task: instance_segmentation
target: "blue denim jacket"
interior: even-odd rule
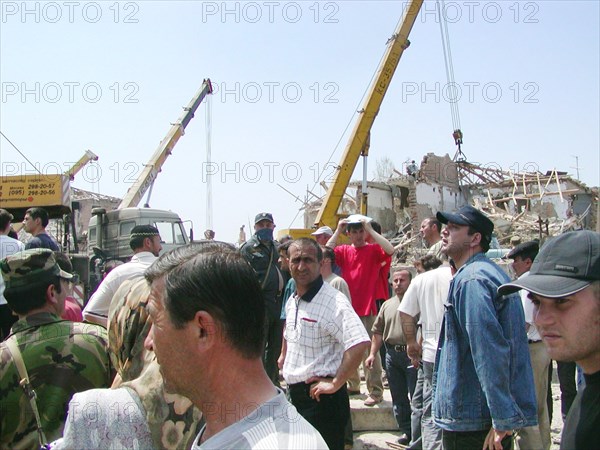
[[[497,287],[510,281],[507,275],[483,254],[479,253],[473,256],[459,269],[451,283],[449,294],[445,307],[444,321],[440,335],[433,379],[434,390],[433,407],[434,420],[442,429],[450,431],[475,431],[489,429],[492,425],[499,430],[512,430],[537,424],[536,399],[522,304],[517,294],[501,297],[497,294]]]

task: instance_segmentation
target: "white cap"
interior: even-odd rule
[[[313,235],[313,236],[325,234],[330,236],[334,234],[333,233],[332,229],[328,226],[323,226],[318,229],[314,232],[310,234]]]
[[[363,219],[366,222],[371,222],[373,219],[364,215],[358,214],[353,214],[347,217],[347,223],[350,224],[357,224],[362,223]]]

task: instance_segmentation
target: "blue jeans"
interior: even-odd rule
[[[417,372],[411,363],[406,352],[395,351],[392,346],[386,346],[387,351],[386,358],[386,362],[388,381],[393,403],[393,412],[400,431],[411,437],[411,411],[410,400],[415,389]]]
[[[423,369],[421,365],[417,371],[417,379],[415,389],[411,401],[411,440],[408,448],[411,450],[422,450],[422,443],[421,426],[423,410],[423,384],[424,380],[423,375]]]
[[[434,366],[434,363],[422,361],[423,381],[423,397],[421,422],[422,444],[422,448],[425,450],[442,450],[442,430],[434,423],[432,412],[433,388],[432,382]]]

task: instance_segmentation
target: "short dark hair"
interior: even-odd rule
[[[284,252],[285,252],[287,256],[288,252],[288,250],[290,246],[293,241],[291,240],[289,240],[279,245],[278,249],[277,249],[279,253]]]
[[[434,216],[427,218],[429,226],[434,225],[435,225],[437,229],[438,232],[441,232],[442,225],[440,221]]]
[[[516,255],[515,254],[515,258],[520,256],[522,260],[530,259],[533,262],[539,251],[539,248],[530,248],[532,249],[527,249],[520,252]]]
[[[234,349],[245,358],[252,359],[262,356],[264,349],[264,336],[265,308],[263,294],[255,272],[239,251],[229,244],[216,241],[202,241],[182,246],[162,255],[145,272],[145,278],[150,283],[164,277],[165,281],[164,304],[170,318],[176,328],[183,328],[185,324],[192,320],[198,311],[205,311],[211,314],[220,325],[224,336]]]
[[[427,254],[420,258],[419,262],[420,262],[424,270],[427,271],[435,269],[439,267],[442,263],[442,262],[436,255],[432,254]]]
[[[11,213],[4,209],[0,209],[0,231],[4,231],[8,227],[10,223],[13,219],[13,217]]]
[[[45,209],[38,207],[33,207],[26,210],[26,214],[29,214],[30,216],[33,220],[37,219],[41,219],[41,224],[44,228],[48,225],[49,221],[49,217],[48,213]]]
[[[468,235],[472,235],[478,232],[481,236],[480,246],[485,254],[490,248],[490,240],[487,239],[484,233],[474,228],[473,226],[469,225],[468,228]]]
[[[300,238],[293,241],[290,246],[294,246],[299,248],[308,247],[312,247],[316,250],[317,261],[320,262],[323,260],[323,252],[320,245],[313,239],[309,238]]]
[[[335,250],[330,247],[325,246],[321,246],[321,249],[323,253],[323,258],[325,259],[329,259],[331,262],[332,267],[335,263]]]
[[[377,222],[373,220],[370,223],[373,229],[379,234],[381,234],[382,230],[382,229],[381,225]]]
[[[60,278],[56,275],[50,276],[42,276],[40,279],[21,287],[7,287],[4,292],[4,296],[10,308],[18,315],[25,315],[31,311],[43,307],[46,303],[46,291],[50,285],[54,285],[56,292],[61,294],[61,290]]]
[[[144,246],[144,240],[147,238],[151,239],[154,236],[160,235],[159,231],[156,227],[149,225],[140,225],[134,227],[131,232],[130,241],[130,249],[134,250],[138,249]]]

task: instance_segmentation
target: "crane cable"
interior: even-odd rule
[[[206,159],[207,167],[210,167],[212,163],[212,103],[211,96],[207,96],[205,105],[206,111],[205,119],[206,137]],[[213,215],[212,192],[212,174],[207,174],[206,187],[206,230],[213,230]]]
[[[447,89],[451,111],[451,115],[453,128],[453,137],[458,148],[453,160],[466,160],[466,156],[462,151],[461,147],[463,142],[463,135],[461,129],[457,95],[458,89],[455,81],[450,40],[447,23],[444,11],[446,11],[445,0],[438,0],[436,4],[439,21],[444,58],[447,83]]]
[[[43,174],[42,173],[37,166],[26,157],[24,153],[20,151],[13,142],[1,131],[0,130],[0,135],[22,156],[39,174]]]

